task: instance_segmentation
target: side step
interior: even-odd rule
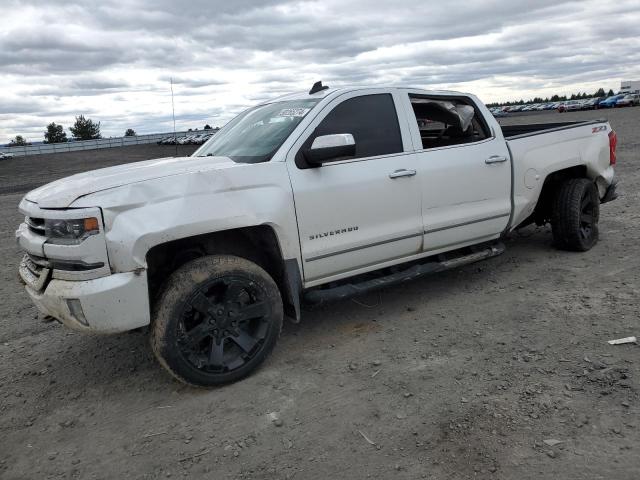
[[[313,305],[344,299],[385,287],[402,283],[430,274],[455,268],[499,255],[506,251],[503,242],[496,242],[480,247],[471,253],[463,254],[450,258],[438,260],[441,256],[428,258],[426,262],[416,263],[405,269],[375,276],[367,274],[356,277],[347,280],[348,283],[341,283],[334,286],[311,289],[303,293],[303,299],[305,303]],[[469,252],[468,248],[460,250]]]

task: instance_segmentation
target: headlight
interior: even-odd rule
[[[94,217],[79,219],[56,220],[54,219],[45,219],[45,234],[51,243],[68,245],[79,244],[90,236],[100,233],[98,219]]]

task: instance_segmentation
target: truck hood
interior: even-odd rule
[[[29,201],[37,203],[41,208],[67,208],[77,199],[86,195],[130,184],[163,177],[193,173],[209,170],[231,167],[237,164],[227,157],[171,157],[138,162],[95,170],[78,174],[49,183],[29,192],[25,197]]]

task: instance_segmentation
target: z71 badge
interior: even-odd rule
[[[605,125],[600,125],[602,126],[598,126],[592,127],[592,133],[596,133],[601,131],[605,131],[607,130],[607,126]]]
[[[309,236],[309,240],[319,239],[322,238],[330,236],[338,235],[355,231],[357,231],[359,227],[358,226],[354,226],[352,227],[348,227],[322,233],[311,235]]]

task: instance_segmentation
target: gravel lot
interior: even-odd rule
[[[609,346],[606,340],[640,334],[638,291],[639,267],[640,108],[559,114],[554,112],[506,118],[503,123],[543,122],[608,117],[619,137],[617,170],[624,196],[601,208],[601,242],[587,254],[553,250],[549,228],[530,227],[507,239],[507,252],[498,258],[305,313],[302,324],[286,326],[272,358],[255,374],[242,382],[214,390],[197,390],[179,385],[154,361],[144,332],[104,337],[85,336],[41,320],[15,277],[20,256],[13,233],[21,218],[15,208],[27,188],[85,169],[172,154],[174,148],[150,146],[14,159],[0,163],[0,252],[3,263],[0,280],[0,454],[0,478],[158,478],[177,477],[223,479],[391,479],[636,479],[640,477],[640,348],[636,345]]]

